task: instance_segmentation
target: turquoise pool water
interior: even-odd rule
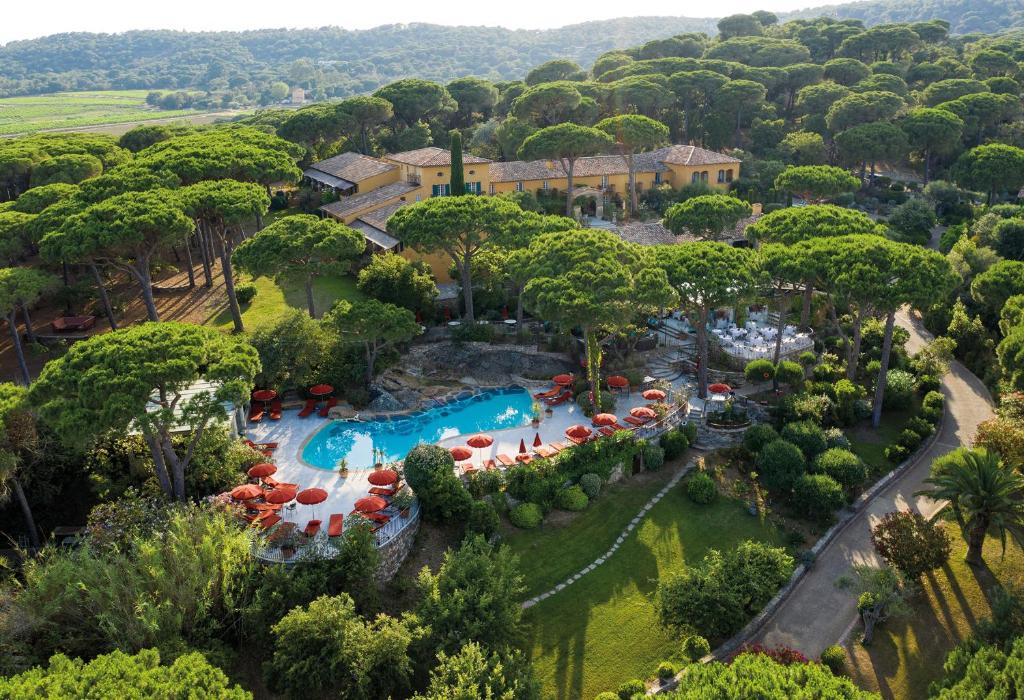
[[[374,449],[383,450],[385,461],[401,459],[418,443],[434,443],[450,437],[507,429],[526,425],[531,421],[532,396],[520,386],[490,390],[423,411],[385,420],[363,422],[346,420],[333,421],[316,433],[303,449],[302,458],[309,465],[325,469],[334,469],[341,458],[347,458],[350,469],[370,469],[374,462]]]

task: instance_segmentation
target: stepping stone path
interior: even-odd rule
[[[619,535],[607,551],[585,567],[551,589],[524,602],[522,608],[527,609],[565,589],[607,561],[619,548],[625,540],[653,507],[693,469],[695,463],[689,462],[666,483],[664,487],[647,502]]]

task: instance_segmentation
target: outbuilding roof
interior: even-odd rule
[[[697,166],[703,165],[740,163],[739,159],[695,146],[675,145],[634,155],[634,165],[638,173],[668,172],[668,164]],[[532,180],[558,179],[567,176],[559,160],[534,160],[526,161],[493,162],[489,170],[491,182],[512,182]],[[618,155],[599,155],[579,158],[575,163],[574,177],[585,177],[628,174],[628,167],[625,157]]]
[[[402,181],[398,181],[367,192],[341,198],[337,201],[322,206],[321,210],[340,219],[371,209],[390,200],[400,197],[416,189],[416,185]]]
[[[346,152],[312,164],[308,170],[319,171],[354,183],[358,183],[375,176],[383,174],[396,168],[396,166],[379,159],[353,152]]]
[[[425,147],[423,148],[392,154],[388,154],[384,157],[390,161],[402,163],[419,167],[451,166],[451,151],[437,147]],[[467,153],[463,153],[463,164],[478,164],[488,163],[492,161]]]

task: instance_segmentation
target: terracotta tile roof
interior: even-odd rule
[[[696,146],[688,145],[673,145],[651,152],[652,156],[664,163],[680,165],[708,165],[717,164],[740,163],[739,159]]]
[[[342,218],[354,215],[365,210],[374,208],[393,199],[397,198],[417,189],[416,185],[402,181],[389,184],[368,192],[341,198],[337,201],[324,205],[319,209],[338,218]]]
[[[400,208],[409,203],[399,201],[381,207],[361,216],[358,220],[381,231],[387,231],[387,220]]]
[[[342,179],[355,183],[365,180],[371,177],[385,173],[396,168],[396,166],[378,159],[352,152],[348,152],[311,164],[310,169],[317,170]]]
[[[384,157],[388,160],[420,167],[451,166],[451,155],[450,151],[436,147],[426,147],[418,149],[392,154],[388,154]],[[464,164],[477,164],[490,163],[491,161],[464,152],[463,157]]]
[[[739,163],[739,159],[694,146],[677,145],[639,154],[634,157],[637,173],[664,172],[669,170],[666,164],[701,165]],[[565,178],[565,173],[560,161],[535,160],[527,161],[495,162],[490,166],[490,178],[492,182],[509,182]],[[629,173],[626,161],[622,155],[604,155],[580,158],[576,161],[574,177],[584,177],[623,174]]]

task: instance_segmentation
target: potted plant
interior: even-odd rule
[[[296,549],[297,537],[296,530],[297,526],[294,522],[286,521],[279,524],[270,535],[267,542],[280,547],[284,559],[289,559],[294,556]]]
[[[395,495],[392,500],[392,505],[398,509],[401,517],[406,518],[409,516],[409,511],[413,501],[413,496],[410,490],[406,488],[402,488]]]
[[[338,473],[341,478],[346,478],[349,474],[349,467],[347,461],[347,459],[343,457],[336,462],[336,468]]]
[[[374,470],[381,470],[383,467],[383,461],[385,454],[383,449],[374,447],[373,449],[374,461]]]
[[[532,425],[535,429],[540,424],[542,411],[541,410],[541,406],[538,401],[534,400],[532,404],[531,410],[532,416]]]

